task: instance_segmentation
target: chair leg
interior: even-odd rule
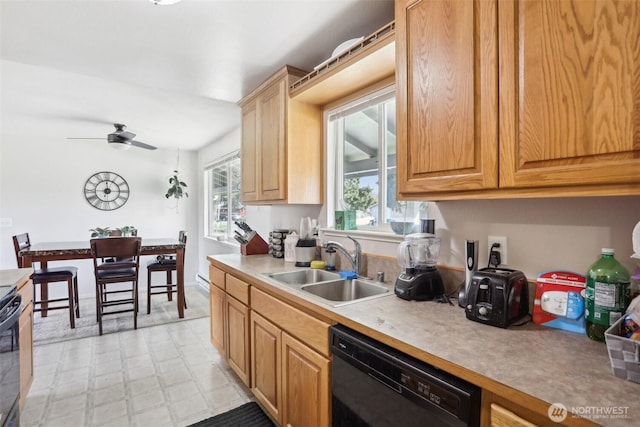
[[[78,276],[74,277],[74,297],[75,313],[76,317],[80,318],[79,302],[78,283],[77,277]]]
[[[147,314],[150,314],[151,308],[151,272],[152,271],[148,270],[147,290]]]
[[[134,329],[137,329],[137,322],[138,302],[138,282],[136,281],[134,282],[133,282],[134,302],[133,318],[134,322]]]
[[[172,277],[172,271],[170,270],[169,269],[166,273],[167,292],[168,296],[168,301],[172,301],[173,296]]]
[[[40,286],[41,304],[41,317],[47,317],[48,315],[47,308],[48,310],[48,283],[46,282],[42,282]]]
[[[74,300],[74,291],[73,280],[74,279],[70,278],[67,280],[68,288],[68,305],[70,324],[71,329],[75,329],[75,323]]]
[[[102,320],[102,304],[103,292],[103,288],[102,284],[98,284],[100,285],[97,285],[97,289],[98,295],[96,295],[97,305],[97,314],[99,326],[99,335],[103,335]]]

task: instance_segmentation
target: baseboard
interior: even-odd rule
[[[204,289],[204,290],[208,292],[209,290],[209,284],[210,284],[209,280],[205,277],[198,273],[199,274],[196,274],[195,278],[197,285]]]

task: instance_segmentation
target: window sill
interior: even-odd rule
[[[231,240],[221,239],[211,236],[204,236],[205,239],[214,242],[234,247],[239,247],[240,245],[235,240]]]
[[[323,236],[344,237],[349,236],[356,237],[361,240],[367,240],[379,242],[396,243],[404,241],[406,236],[402,235],[398,235],[392,232],[387,232],[367,230],[338,230],[331,228],[321,228],[320,231]]]

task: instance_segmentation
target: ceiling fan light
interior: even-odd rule
[[[131,144],[124,142],[109,141],[110,146],[117,150],[124,151],[122,150],[127,150],[131,148]]]
[[[182,0],[148,0],[151,2],[155,4],[156,5],[172,5],[180,2]]]

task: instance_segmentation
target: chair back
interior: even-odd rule
[[[187,233],[184,229],[179,232],[179,236],[178,240],[185,245],[185,247],[183,253],[183,264],[184,266],[184,261],[186,257],[186,249],[187,237]]]
[[[22,233],[24,234],[14,235],[13,237],[13,241],[16,259],[18,268],[23,268],[23,262],[22,258],[19,254],[21,250],[28,249],[30,246],[30,239],[28,233]]]
[[[117,258],[126,259],[131,258],[136,259],[140,256],[141,242],[141,237],[111,237],[107,238],[98,238],[90,240],[92,257],[94,258],[94,262],[99,258]]]

